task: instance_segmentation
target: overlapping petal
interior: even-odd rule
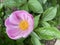
[[[6,31],[6,32],[9,37],[9,38],[17,40],[16,39],[22,38],[22,31],[18,29],[12,28],[11,29],[7,28]]]
[[[18,28],[18,25],[10,22],[8,17],[5,21],[5,24],[6,28]]]

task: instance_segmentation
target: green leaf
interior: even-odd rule
[[[54,39],[55,38],[60,39],[60,32],[57,28],[53,27],[41,27],[43,28],[38,28],[36,31],[36,32],[40,37],[41,39],[50,40]]]
[[[44,4],[48,1],[46,0],[37,0],[42,4],[43,3]]]
[[[45,4],[47,1],[48,0],[43,0],[43,4]]]
[[[3,5],[4,4],[0,3],[0,11],[2,9]]]
[[[15,7],[16,6],[16,2],[13,0],[4,0],[4,3],[3,4],[7,7]]]
[[[38,25],[40,15],[36,16],[35,15],[34,22],[34,27],[35,29]]]
[[[29,11],[28,4],[24,4],[24,5],[20,7],[22,11],[23,10]]]
[[[56,15],[57,11],[57,7],[52,7],[48,8],[43,14],[43,18],[42,16],[43,21],[48,21],[53,19]]]
[[[50,24],[47,22],[43,21],[42,23],[41,21],[42,26],[46,27],[50,27]]]
[[[40,40],[40,37],[34,32],[33,32],[30,34]]]
[[[29,0],[28,4],[29,2],[29,6],[30,10],[31,10],[36,13],[42,13],[43,11],[43,9],[41,5],[38,0]]]
[[[19,1],[15,0],[13,1],[15,1],[17,6],[20,7],[18,6],[22,6],[27,3],[27,0],[17,0]]]
[[[4,2],[3,2],[5,6],[10,8],[11,6],[11,8],[14,7],[18,7],[25,4],[26,2],[26,0],[17,0],[19,1],[15,0],[4,0]]]
[[[38,38],[33,34],[31,36],[31,40],[33,45],[41,45],[41,44]]]
[[[60,6],[58,5],[59,6],[57,12],[57,16],[56,14],[55,22],[58,24],[56,25],[60,25]]]

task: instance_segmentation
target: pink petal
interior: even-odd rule
[[[18,28],[18,25],[16,24],[12,24],[9,20],[9,19],[8,17],[5,21],[5,26],[8,28]]]
[[[34,19],[32,15],[30,13],[28,17],[27,16],[28,19],[27,20],[29,24],[29,28],[30,27],[32,26],[33,29],[34,25]]]
[[[18,29],[6,29],[6,32],[9,37],[10,38],[15,40],[21,38],[22,38],[22,34],[20,30]]]
[[[19,24],[20,20],[14,12],[9,16],[9,21],[14,24]]]
[[[26,17],[30,14],[29,13],[23,10],[19,11],[15,11],[15,14],[22,20],[24,20],[28,18]]]

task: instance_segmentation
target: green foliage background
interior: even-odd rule
[[[0,3],[0,45],[45,45],[44,42],[46,40],[60,39],[60,31],[57,29],[60,28],[59,25],[60,27],[60,0],[1,0]],[[13,40],[8,37],[5,31],[6,31],[6,28],[4,24],[6,18],[14,11],[16,11],[17,10],[25,10],[32,14],[34,17],[34,31],[25,39]],[[43,39],[43,43],[42,41]]]

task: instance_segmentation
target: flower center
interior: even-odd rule
[[[23,30],[26,30],[27,29],[29,24],[28,23],[26,20],[22,20],[19,24],[19,28]]]

